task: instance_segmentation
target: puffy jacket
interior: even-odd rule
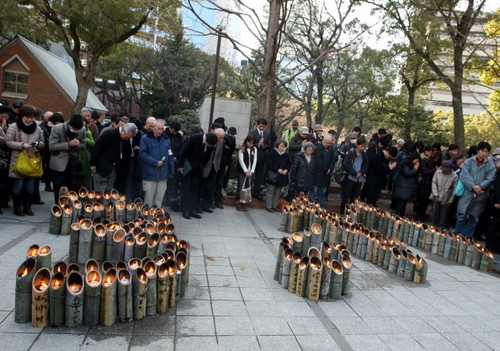
[[[311,162],[309,163],[307,162],[303,152],[301,152],[296,156],[290,171],[290,181],[294,184],[294,188],[298,191],[302,191],[306,192],[310,191],[313,187],[313,180],[314,176],[315,164],[314,158],[311,157]]]
[[[286,152],[281,155],[275,150],[277,149],[273,149],[268,152],[267,157],[267,169],[270,171],[276,172],[280,169],[290,169],[290,162],[288,153]],[[288,173],[285,177],[285,175],[278,174],[278,183],[273,185],[284,186],[288,184]],[[268,180],[267,183],[271,183]]]
[[[148,181],[155,181],[166,180],[171,175],[173,175],[174,167],[174,161],[171,150],[170,141],[168,138],[163,135],[159,137],[156,137],[153,132],[149,132],[143,136],[140,143],[139,156],[142,166],[142,179]],[[165,158],[162,166],[157,168],[157,162]]]
[[[405,200],[412,200],[415,196],[417,190],[419,173],[419,169],[414,169],[411,164],[404,164],[401,169],[397,184],[396,184],[394,192],[394,198]]]

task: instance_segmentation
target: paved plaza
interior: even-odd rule
[[[3,239],[0,245],[0,350],[103,350],[107,351],[120,350],[288,350],[439,350],[500,350],[500,281],[498,273],[484,273],[417,250],[429,263],[428,282],[421,285],[411,283],[372,264],[354,257],[349,293],[340,300],[328,302],[315,302],[290,294],[273,280],[278,244],[284,234],[277,229],[282,215],[258,208],[252,208],[247,212],[240,212],[231,206],[204,215],[201,220],[185,220],[177,213],[172,213],[177,235],[191,244],[190,280],[184,297],[167,314],[147,317],[143,320],[106,327],[52,328],[33,328],[30,323],[16,325],[14,318],[15,271],[24,259],[27,248],[32,244],[49,245],[53,250],[53,262],[64,258],[68,255],[69,237],[48,234],[49,210],[53,194],[42,192],[42,197],[46,204],[33,206],[35,217],[15,217],[9,208],[0,217],[0,235]]]

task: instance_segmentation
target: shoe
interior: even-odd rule
[[[25,216],[21,203],[21,199],[19,195],[12,194],[11,196],[13,201],[13,211],[16,216]]]
[[[224,206],[221,204],[216,204],[215,207],[219,209],[224,209]]]
[[[265,210],[271,213],[274,213],[274,210],[271,208],[267,208],[266,206]]]
[[[210,208],[206,208],[202,210],[205,212],[208,213],[213,213],[213,212]]]
[[[191,218],[191,216],[189,214],[185,213],[183,213],[182,216],[184,219],[190,220]]]
[[[40,205],[44,205],[45,203],[43,201],[37,200],[39,201],[33,201],[32,204]]]
[[[30,196],[25,196],[22,202],[23,211],[26,215],[30,216],[34,216],[34,214],[31,208],[31,204],[32,204]]]
[[[193,218],[200,219],[202,218],[201,215],[200,215],[197,213],[192,213],[191,215]]]

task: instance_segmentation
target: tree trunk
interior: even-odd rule
[[[415,87],[412,87],[408,88],[408,94],[407,105],[408,109],[407,114],[405,119],[404,134],[404,139],[407,140],[411,140],[411,135],[412,123],[414,119],[415,115],[415,103],[416,89]]]
[[[460,150],[465,150],[465,131],[463,110],[462,103],[462,92],[461,85],[456,84],[451,90],[452,94],[452,102],[454,118],[454,128],[455,142],[460,148]]]
[[[315,120],[315,124],[323,124],[324,117],[323,114],[323,100],[324,80],[322,75],[323,71],[323,67],[322,63],[318,63],[318,66],[316,70],[317,92],[318,105]]]

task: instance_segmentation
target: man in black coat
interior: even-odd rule
[[[319,202],[319,204],[323,207],[326,199],[327,189],[331,182],[331,177],[338,159],[338,153],[336,153],[332,146],[334,137],[330,134],[326,134],[321,141],[315,146],[315,150],[312,156],[315,161],[314,178],[313,188],[310,195],[311,199]]]
[[[176,169],[178,166],[177,161],[180,155],[182,149],[183,143],[183,137],[180,132],[181,130],[181,123],[172,120],[166,128],[164,134],[170,141],[172,154],[174,158],[175,165]],[[166,205],[178,211],[177,207],[180,202],[180,195],[181,183],[182,175],[176,171],[167,181],[166,201]]]
[[[500,254],[500,148],[496,148],[491,156],[495,158],[496,168],[497,166],[496,177],[494,183],[493,209],[493,213],[490,219],[490,223],[486,232],[486,247],[488,250],[496,252],[498,254]]]
[[[397,149],[391,146],[374,154],[370,160],[366,176],[366,180],[364,184],[361,199],[367,203],[375,206],[380,197],[381,191],[387,182],[387,178],[391,170],[393,170],[396,166],[395,158],[397,157]]]
[[[116,165],[120,162],[123,157],[123,151],[125,143],[126,143],[137,134],[137,126],[133,123],[128,123],[120,127],[108,129],[103,131],[93,148],[91,152],[90,165],[94,180],[94,189],[97,191],[102,192],[113,189],[116,177]]]
[[[255,199],[263,200],[263,197],[261,195],[261,186],[264,182],[265,168],[265,164],[267,151],[271,149],[272,145],[271,136],[269,132],[265,130],[267,126],[268,122],[265,118],[259,118],[257,121],[257,128],[249,132],[249,134],[253,135],[255,140],[255,145],[258,149],[258,153],[257,163],[255,171],[254,184],[252,190],[252,197],[257,198]]]
[[[205,165],[209,160],[214,147],[218,140],[217,136],[211,132],[205,134],[199,133],[191,135],[184,144],[180,155],[178,159],[177,171],[183,176],[181,190],[181,202],[183,218],[188,219],[195,218],[199,219],[202,217],[197,212],[200,199],[200,187],[202,176],[202,171]]]

